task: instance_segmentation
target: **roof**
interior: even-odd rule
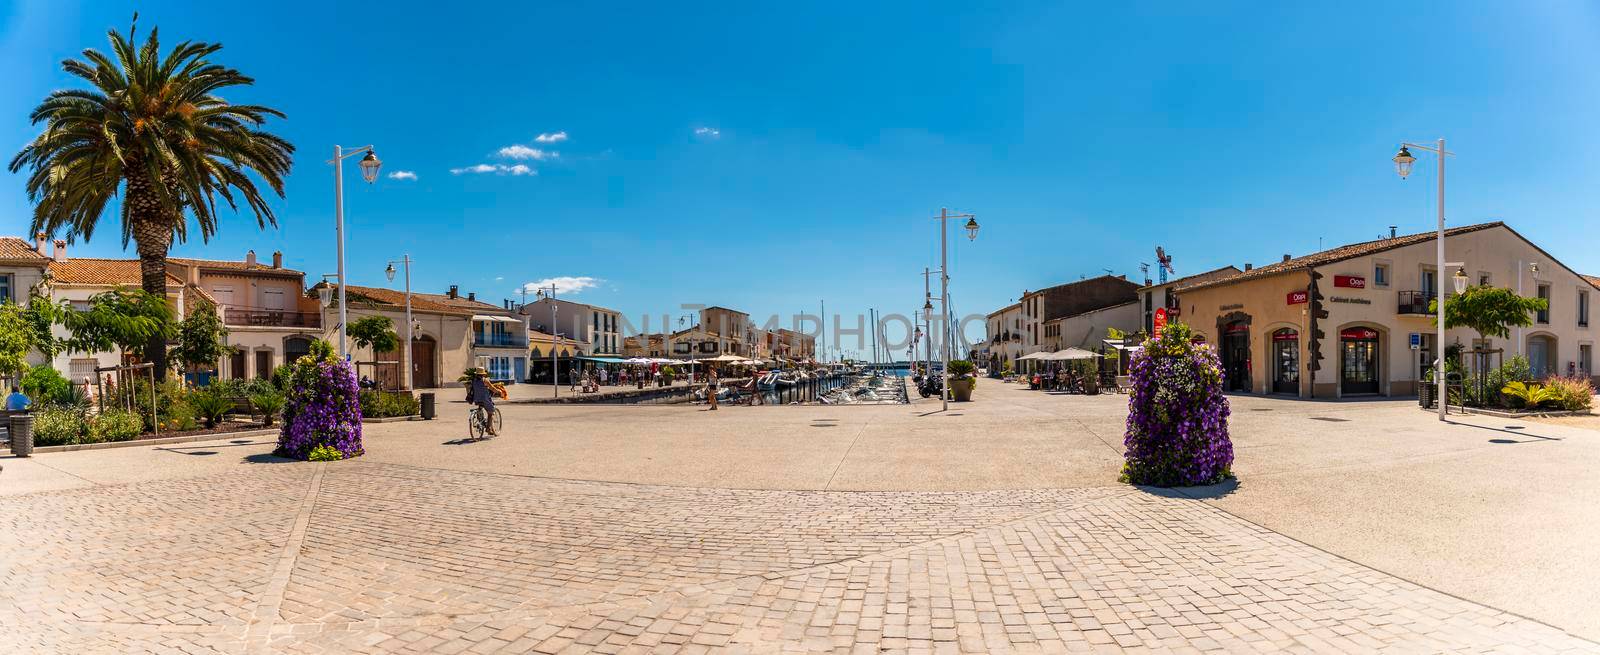
[[[1600,289],[1600,276],[1596,276],[1584,274],[1580,274],[1580,277],[1584,279],[1592,285]]]
[[[50,259],[38,253],[32,244],[20,238],[14,237],[0,237],[0,261],[27,263],[33,265],[43,265]]]
[[[453,298],[446,294],[437,294],[412,292],[414,308],[418,297],[440,305],[465,310],[469,310],[473,313],[492,312],[509,315],[514,312],[501,306],[472,299],[459,295]],[[403,303],[403,294],[401,294]]]
[[[47,268],[53,282],[64,284],[119,286],[132,286],[137,287],[143,285],[139,259],[107,259],[74,257],[62,262],[50,261]],[[168,286],[183,286],[182,281],[168,272],[167,277]]]
[[[1303,270],[1427,242],[1433,241],[1437,236],[1436,230],[1426,232],[1346,245],[1275,263],[1232,275],[1203,281],[1174,289],[1179,291],[1187,291],[1262,278],[1299,270]],[[1445,231],[1446,237],[1475,232],[1498,227],[1507,227],[1502,221],[1450,228]]]
[[[1045,323],[1056,322],[1100,312],[1138,304],[1139,300],[1134,300],[1123,303],[1082,311],[1076,314],[1068,315],[1055,318],[1044,321]]]
[[[1180,288],[1242,272],[1236,266],[1228,265],[1223,267],[1161,283],[1147,285],[1139,289],[1143,291],[1163,286],[1169,286],[1173,288]]]
[[[169,258],[168,261],[189,266],[195,266],[207,269],[281,275],[298,277],[304,274],[301,271],[268,265],[257,262],[253,264],[240,260],[214,260],[187,258]]]
[[[347,295],[353,295],[370,302],[396,308],[404,308],[406,300],[403,292],[388,289],[348,285],[346,289]],[[435,294],[426,294],[412,293],[412,310],[432,313],[468,317],[475,313],[469,308],[460,308],[437,302],[430,298]],[[312,289],[319,289],[326,283],[320,282]]]
[[[1132,287],[1138,288],[1136,284],[1127,280],[1125,276],[1121,276],[1108,274],[1104,274],[1098,276],[1052,286],[1030,291],[1023,292],[1023,298],[1047,293],[1056,290],[1082,285],[1086,285],[1104,280],[1116,281],[1124,283]]]
[[[992,317],[1013,310],[1020,310],[1021,304],[1022,303],[1018,302],[1002,308],[988,314],[987,317]]]
[[[748,316],[749,313],[729,308],[718,306],[708,306],[702,309],[703,311],[716,310],[720,310]]]

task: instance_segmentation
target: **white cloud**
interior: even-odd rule
[[[711,127],[698,127],[694,129],[694,135],[702,137],[715,139],[720,137],[721,134],[719,129]]]
[[[551,285],[555,285],[558,296],[564,294],[576,294],[585,289],[594,288],[602,282],[599,278],[584,276],[559,276],[526,283],[518,290],[532,294],[541,289],[548,289]]]
[[[564,131],[560,131],[553,133],[541,133],[535,138],[535,142],[542,143],[556,143],[568,140],[568,134]]]
[[[500,156],[520,160],[524,160],[531,159],[537,161],[541,161],[558,157],[559,153],[536,148],[529,147],[517,144],[500,148],[497,153]]]
[[[537,175],[537,171],[523,164],[519,164],[508,166],[504,164],[489,164],[485,163],[467,167],[449,169],[452,174],[459,175],[468,173],[477,174],[493,173],[498,174],[509,174],[517,176],[528,175]]]
[[[399,180],[407,180],[414,181],[418,179],[417,174],[412,171],[399,170],[392,172],[386,176],[390,179]]]

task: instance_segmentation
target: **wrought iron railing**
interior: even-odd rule
[[[225,308],[223,319],[228,326],[308,328],[321,328],[321,313],[263,309]]]
[[[1435,292],[1413,291],[1399,291],[1398,296],[1398,305],[1397,314],[1426,315],[1430,314],[1429,304],[1436,296]]]

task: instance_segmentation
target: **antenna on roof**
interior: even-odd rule
[[[1174,272],[1172,265],[1172,257],[1166,253],[1162,247],[1158,246],[1156,249],[1156,257],[1159,264],[1159,268],[1160,282],[1164,285],[1167,281],[1167,276],[1169,272]]]

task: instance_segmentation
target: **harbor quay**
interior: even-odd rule
[[[1600,576],[1591,500],[1600,489],[1589,462],[1600,453],[1600,432],[1577,424],[1463,416],[1442,424],[1406,401],[1339,402],[1232,396],[1238,482],[1168,491],[1118,483],[1127,397],[1049,394],[985,378],[971,401],[941,412],[936,398],[894,405],[742,407],[503,404],[504,430],[494,439],[466,440],[465,403],[441,397],[438,419],[366,425],[366,455],[342,462],[297,462],[273,457],[273,435],[0,458],[0,651],[37,653],[462,652],[1301,652],[1598,652],[1592,580]],[[1529,540],[1530,521],[1558,527]]]

